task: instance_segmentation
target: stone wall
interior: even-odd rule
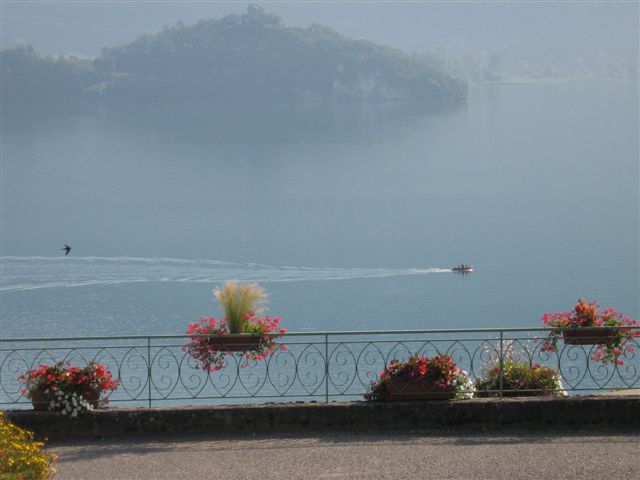
[[[461,430],[489,431],[522,429],[527,430],[591,430],[640,431],[640,394],[632,396],[549,398],[485,399],[437,402],[406,402],[384,403],[362,402],[309,403],[153,408],[115,408],[91,412],[74,419],[68,418],[58,413],[27,410],[8,411],[7,416],[13,422],[51,440],[70,440],[107,437],[198,434],[217,435],[267,433],[354,432],[389,432]]]

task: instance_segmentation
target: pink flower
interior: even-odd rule
[[[198,367],[211,373],[225,367],[225,357],[228,353],[223,345],[211,343],[211,336],[223,336],[230,333],[225,319],[218,322],[214,317],[203,317],[196,324],[190,323],[185,334],[192,335],[187,345],[181,348],[198,362]],[[285,329],[278,330],[277,325],[279,317],[273,319],[267,316],[257,317],[253,311],[244,316],[244,332],[263,336],[259,346],[252,350],[247,351],[244,355],[246,359],[258,361],[263,360],[277,350],[286,351],[286,346],[276,344],[272,331],[281,334],[286,333]],[[243,367],[248,365],[244,362]]]
[[[568,312],[543,314],[542,320],[545,325],[559,328],[550,332],[542,347],[543,352],[555,350],[555,345],[560,337],[562,328],[573,327],[632,327],[638,324],[638,320],[633,320],[617,312],[612,308],[601,310],[596,302],[588,302],[580,298],[572,311]],[[611,337],[598,346],[598,351],[593,354],[590,359],[604,363],[616,363],[623,351],[621,347],[627,340],[640,335],[640,329],[621,328],[612,332]]]

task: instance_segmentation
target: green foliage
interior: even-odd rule
[[[482,50],[470,50],[459,53],[439,47],[437,50],[421,54],[420,59],[440,71],[471,84],[483,84],[495,82],[504,83],[515,83],[557,80],[575,80],[579,79],[596,80],[614,79],[619,80],[638,80],[638,71],[637,60],[614,58],[608,55],[598,55],[594,58],[581,58],[578,65],[568,65],[544,66],[531,64],[523,60],[517,65],[504,66],[498,53]]]
[[[557,371],[551,368],[537,364],[531,364],[508,359],[503,362],[502,388],[504,396],[529,396],[566,395],[561,384]],[[500,366],[496,364],[486,371],[484,375],[475,381],[475,397],[494,397],[499,396],[500,382]]]
[[[198,99],[391,99],[418,100],[432,104],[463,100],[466,96],[466,84],[440,72],[418,57],[411,57],[397,50],[362,40],[349,39],[326,27],[314,25],[307,29],[284,27],[277,15],[266,13],[258,6],[250,5],[246,14],[201,21],[190,27],[179,24],[153,35],[143,35],[129,44],[104,50],[98,58],[89,61],[67,58],[53,59],[35,54],[32,49],[15,49],[3,52],[3,79],[8,75],[7,91],[22,92],[24,97],[61,95],[68,97],[83,95],[93,98],[107,97],[114,100],[131,98]]]
[[[44,56],[36,53],[31,46],[20,46],[10,49],[4,50],[0,53],[2,69],[3,96],[10,100],[15,101],[29,100],[34,101],[44,101],[55,98],[67,98],[81,95],[84,89],[84,84],[93,81],[93,67],[90,61],[71,56],[66,57],[62,56],[56,58],[51,56]]]
[[[502,68],[500,57],[495,53],[491,53],[484,50],[477,50],[465,52],[464,54],[456,54],[441,48],[436,51],[427,53],[419,57],[428,64],[439,70],[468,83],[481,84],[489,82],[502,80],[505,74]]]

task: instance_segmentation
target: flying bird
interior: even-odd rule
[[[67,243],[66,245],[65,243],[64,248],[60,249],[65,251],[65,255],[66,257],[69,253],[71,249],[71,248]]]

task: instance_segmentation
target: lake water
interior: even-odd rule
[[[613,82],[490,86],[472,89],[466,107],[429,113],[405,104],[195,105],[88,109],[82,112],[4,113],[2,129],[1,331],[2,337],[181,333],[200,316],[221,314],[210,291],[227,278],[260,282],[270,293],[270,309],[290,331],[490,327],[538,327],[543,312],[569,310],[580,295],[638,318],[640,313],[638,84]],[[474,263],[476,272],[462,276],[448,270],[460,262]],[[60,249],[66,242],[74,248],[68,258]]]

